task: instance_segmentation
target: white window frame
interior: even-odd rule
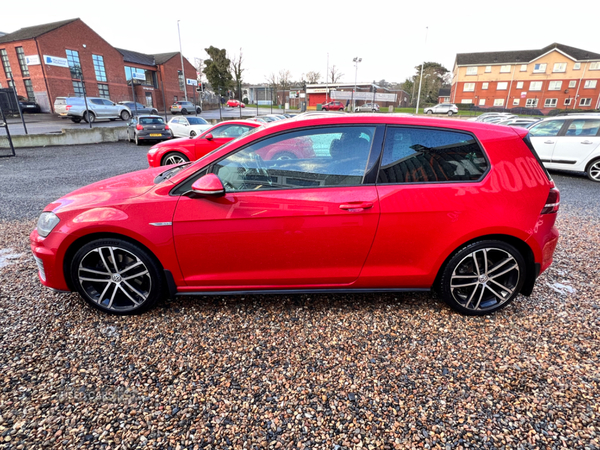
[[[597,80],[585,80],[584,87],[584,89],[595,89],[597,86]]]
[[[532,91],[541,91],[543,87],[543,82],[541,81],[531,81],[530,84],[529,90]]]
[[[590,62],[589,70],[600,70],[600,62],[592,62],[591,64]]]
[[[485,73],[491,73],[492,69],[493,68],[489,65],[487,66],[485,66]]]
[[[553,73],[561,73],[566,72],[567,67],[567,63],[565,62],[557,62],[559,63],[554,63],[553,69]]]
[[[478,69],[478,67],[474,66],[476,67],[467,67],[466,70],[466,75],[468,76],[477,75]]]
[[[483,84],[482,82],[482,90],[487,90],[489,88],[489,84],[488,82],[484,82]]]
[[[461,104],[472,104],[473,102],[473,100],[471,99],[462,99],[461,102]]]
[[[520,104],[520,100],[518,99],[513,99],[513,106],[518,106]]]
[[[570,98],[565,98],[564,101],[564,105],[566,106],[570,106],[572,104],[573,98],[569,97]]]
[[[571,88],[575,88],[577,85],[577,81],[575,80],[571,80],[570,82],[569,80],[569,84],[568,87]]]
[[[464,83],[463,88],[463,92],[474,92],[475,88],[475,83]]]
[[[508,88],[508,82],[497,82],[497,90],[507,90]]]
[[[534,65],[533,73],[546,73],[547,64],[545,63],[540,63]]]
[[[562,81],[550,81],[549,84],[548,90],[557,91],[561,90],[562,88]]]
[[[525,107],[527,107],[534,108],[538,106],[538,99],[536,98],[531,98],[533,99],[528,99],[527,98]]]
[[[526,72],[527,70],[527,66],[528,68],[527,64],[523,64],[522,66],[521,64],[520,71],[522,72]]]
[[[574,64],[573,69],[574,70],[580,70],[581,66],[581,63],[578,62]]]
[[[522,81],[518,81],[516,85],[516,89],[522,89],[524,85],[524,82]]]
[[[557,106],[557,98],[547,98],[546,100],[545,98],[544,107],[547,108],[552,108]]]
[[[590,98],[581,98],[580,101],[579,106],[591,106],[591,103],[592,99]]]
[[[495,99],[494,102],[494,106],[504,106],[504,99]]]
[[[500,69],[500,73],[510,73],[511,69],[511,65],[501,65]]]
[[[484,106],[486,101],[486,99],[479,99],[479,106]]]

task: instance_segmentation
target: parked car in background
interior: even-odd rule
[[[549,169],[563,170],[573,172],[585,172],[590,180],[600,183],[600,117],[583,114],[543,119],[529,128],[532,143],[542,162]]]
[[[18,100],[22,111],[24,113],[40,113],[41,111],[40,105],[33,101],[28,100],[27,98],[22,96],[18,96]]]
[[[201,134],[193,138],[180,138],[157,144],[150,148],[147,156],[150,167],[156,167],[196,160],[217,148],[245,134],[251,130],[262,125],[261,123],[253,121],[241,120],[232,120],[230,121],[222,122],[206,130]]]
[[[168,123],[172,132],[175,137],[192,137],[196,136],[212,126],[204,118],[198,117],[189,117],[182,116],[171,118]]]
[[[555,226],[560,194],[528,143],[527,130],[464,121],[385,115],[296,118],[264,126],[223,146],[194,163],[148,169],[94,183],[62,197],[45,208],[29,238],[41,283],[57,291],[76,291],[92,306],[110,314],[131,314],[144,311],[163,298],[181,295],[322,292],[328,293],[435,290],[449,306],[466,315],[486,315],[507,306],[518,294],[531,295],[538,276],[551,265],[559,234]],[[273,150],[296,148],[303,157],[277,159]],[[515,313],[524,311],[535,302],[522,301]]]
[[[345,109],[345,105],[343,102],[339,101],[331,101],[322,105],[322,110],[325,111],[342,111]]]
[[[226,102],[228,107],[236,107],[245,108],[246,105],[242,102],[236,99],[231,99]]]
[[[510,113],[514,114],[523,115],[533,115],[542,116],[544,115],[542,111],[536,108],[522,107],[515,107],[510,109]]]
[[[130,142],[134,141],[139,146],[143,141],[161,141],[173,138],[172,137],[171,130],[162,117],[157,115],[139,115],[132,118],[127,127],[127,133],[128,141]]]
[[[487,112],[479,115],[473,118],[467,119],[470,121],[482,122],[486,122],[490,118],[496,118],[500,117],[506,119],[514,117],[516,117],[516,115],[514,114],[502,112]]]
[[[441,103],[432,107],[424,108],[424,114],[445,114],[451,116],[454,114],[458,114],[458,108],[455,104],[447,103]]]
[[[371,104],[373,103],[365,103],[362,105],[358,106],[355,108],[355,112],[379,112],[380,108],[378,104],[377,103]]]
[[[541,120],[537,118],[530,118],[512,117],[514,118],[504,119],[494,123],[500,125],[515,126],[520,127],[527,128]]]
[[[123,101],[118,104],[127,106],[133,115],[151,114],[158,115],[159,113],[156,108],[142,105],[141,103],[129,101]]]
[[[195,105],[191,102],[187,101],[177,101],[171,106],[170,110],[172,114],[181,114],[183,115],[188,114],[192,114],[196,113],[200,114],[202,111],[201,106]]]
[[[87,110],[84,98],[76,97],[66,98],[65,104],[66,116],[77,124],[83,120],[87,122],[94,122],[99,119],[106,119],[113,120],[120,119],[127,122],[131,117],[131,113],[128,107],[124,105],[117,104],[108,99],[96,97],[87,97]]]
[[[504,115],[504,114],[500,115],[490,115],[485,117],[478,121],[485,123],[498,123],[502,121],[513,119],[517,118],[519,116],[508,114]]]

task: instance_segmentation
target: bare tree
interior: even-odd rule
[[[271,74],[265,77],[267,82],[267,84],[270,88],[271,90],[275,90],[277,89],[278,81],[277,75],[275,73],[271,73]],[[271,101],[272,99],[272,93],[270,97]]]
[[[312,84],[314,84],[318,83],[319,79],[321,78],[321,74],[319,72],[313,71],[311,71],[306,74],[306,79],[307,83]]]
[[[330,67],[329,72],[330,83],[335,83],[339,82],[341,78],[344,74],[339,71],[339,69],[337,69],[335,65],[334,65]]]
[[[238,56],[234,56],[231,60],[231,70],[233,74],[235,82],[236,97],[242,102],[242,93],[241,89],[242,83],[242,74],[245,69],[242,69],[243,57],[242,49],[240,47],[240,51]]]

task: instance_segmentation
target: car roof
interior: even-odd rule
[[[548,117],[543,118],[541,121],[546,121],[559,119],[562,120],[567,120],[587,118],[596,119],[596,120],[600,119],[600,113],[576,113],[572,114],[567,114]]]

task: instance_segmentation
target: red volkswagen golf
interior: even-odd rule
[[[99,182],[78,190],[46,206],[30,237],[42,284],[59,291],[76,291],[91,305],[108,313],[129,314],[144,311],[162,298],[175,295],[241,293],[423,291],[435,289],[452,309],[475,316],[490,313],[508,305],[518,294],[529,295],[539,274],[549,267],[558,238],[555,222],[560,194],[531,147],[526,130],[471,122],[413,117],[354,115],[348,116],[296,118],[259,129],[216,150],[197,162],[141,171]],[[269,149],[308,147],[312,150],[303,158],[269,159]]]

